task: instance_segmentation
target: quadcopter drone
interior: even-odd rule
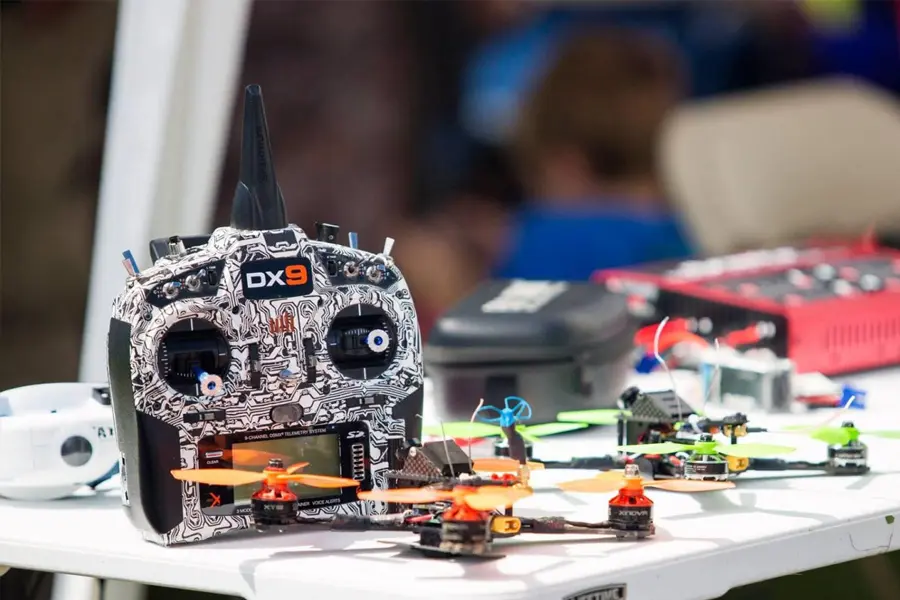
[[[689,455],[682,452],[654,452],[646,448],[635,450],[638,446],[670,443],[690,446],[718,434],[729,438],[732,447],[751,433],[766,432],[765,428],[748,426],[748,417],[741,412],[716,419],[701,416],[673,391],[644,392],[634,387],[625,390],[620,398],[621,409],[611,409],[562,413],[557,417],[563,420],[580,420],[589,424],[617,424],[620,455],[615,457],[604,457],[603,464],[616,467],[639,459],[645,470],[660,478],[674,478],[682,475]],[[741,443],[741,451],[721,454],[730,474],[738,474],[750,468],[751,460],[791,452],[791,447]],[[600,459],[575,459],[580,461],[591,460],[595,463]]]
[[[828,443],[827,460],[816,463],[775,458],[795,451],[793,447],[764,444],[738,444],[738,440],[751,433],[766,432],[766,428],[749,426],[747,416],[741,412],[718,419],[712,419],[693,409],[675,392],[673,379],[671,391],[645,392],[635,387],[626,389],[620,397],[619,408],[561,413],[557,418],[563,422],[573,421],[594,425],[617,425],[620,456],[574,459],[566,463],[545,464],[549,467],[571,467],[614,468],[622,463],[634,462],[658,479],[679,478],[722,481],[746,471],[821,471],[830,475],[860,475],[868,472],[868,449],[860,439],[861,435],[900,440],[899,431],[859,431],[852,421],[844,421],[838,428],[830,425],[791,427],[784,432],[807,433],[811,438]],[[851,396],[836,416],[844,415],[854,404],[855,398]],[[729,438],[730,444],[714,442],[713,436],[718,434]],[[667,366],[661,361],[662,368],[668,372]]]
[[[512,537],[525,533],[558,535],[562,534],[613,535],[618,539],[641,539],[655,534],[652,516],[653,502],[643,494],[644,486],[686,492],[697,492],[733,488],[730,482],[694,482],[678,480],[654,482],[644,482],[635,465],[629,465],[624,473],[602,473],[595,478],[564,483],[559,486],[563,491],[598,493],[610,492],[620,486],[619,493],[609,501],[609,520],[595,523],[573,521],[560,517],[530,518],[512,515],[509,509],[517,502],[534,494],[530,488],[515,485],[465,484],[449,485],[443,489],[425,488],[390,489],[359,493],[362,499],[417,505],[442,503],[443,509],[427,516],[413,517],[407,521],[419,535],[419,541],[412,543],[384,541],[393,544],[400,544],[431,558],[464,558],[495,559],[503,556],[493,545],[494,540]]]
[[[603,462],[614,467],[623,464],[636,463],[655,479],[725,480],[750,468],[752,459],[772,457],[793,452],[792,447],[760,444],[738,444],[738,440],[751,433],[767,431],[763,428],[749,426],[747,416],[741,412],[718,419],[713,419],[703,415],[708,395],[701,411],[694,410],[677,392],[674,380],[664,360],[659,356],[658,343],[661,331],[669,320],[665,319],[657,329],[655,346],[660,365],[670,375],[671,389],[646,393],[635,386],[626,389],[619,398],[619,408],[559,413],[558,420],[565,422],[571,421],[597,425],[617,425],[619,457],[603,457]],[[716,433],[729,438],[731,444],[721,444],[714,441]],[[597,463],[599,459],[574,459],[572,463],[591,461]]]
[[[558,487],[566,492],[587,493],[619,492],[608,503],[608,520],[594,523],[572,521],[559,517],[532,519],[503,514],[517,502],[534,494],[530,488],[515,485],[489,484],[474,485],[460,484],[447,485],[443,489],[425,488],[390,489],[359,493],[361,499],[417,505],[445,502],[443,511],[415,519],[419,540],[406,546],[428,557],[445,558],[463,557],[489,559],[503,557],[493,546],[493,540],[526,533],[549,534],[610,534],[619,539],[641,539],[654,535],[653,502],[643,493],[646,487],[681,492],[703,492],[733,488],[732,482],[676,480],[662,481],[644,481],[636,465],[626,465],[624,473],[604,472],[592,478],[561,483]]]

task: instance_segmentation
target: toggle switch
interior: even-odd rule
[[[180,283],[171,281],[164,284],[162,288],[163,293],[167,299],[171,300],[177,297],[179,293],[180,289]]]
[[[185,252],[185,246],[178,235],[169,237],[167,247],[169,256],[176,256],[181,254]]]
[[[331,243],[335,244],[338,243],[339,226],[327,223],[316,222],[317,236],[317,240],[323,242]]]
[[[384,270],[378,265],[372,265],[367,268],[366,273],[368,280],[373,283],[378,284],[382,282],[384,278]]]
[[[376,260],[380,261],[384,266],[388,267],[393,265],[393,259],[390,255],[395,241],[393,238],[387,237],[385,241],[384,247],[382,252],[376,255]]]

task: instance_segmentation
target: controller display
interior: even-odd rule
[[[311,443],[298,443],[296,438],[271,442],[252,442],[234,445],[235,449],[248,449],[292,457],[284,464],[292,464],[300,461],[310,463],[306,470],[319,475],[341,477],[340,465],[339,442],[336,434],[311,437]],[[340,495],[344,490],[334,489],[311,488],[297,484],[292,484],[293,491],[301,501],[323,497]],[[234,487],[234,505],[241,508],[249,505],[251,495],[258,490],[257,484]]]
[[[242,464],[236,457],[249,451],[253,455],[278,457],[286,465],[305,463],[304,472],[358,480],[362,489],[371,489],[371,480],[366,464],[370,458],[367,449],[370,441],[366,425],[359,422],[347,422],[321,427],[280,429],[267,434],[243,433],[210,436],[199,440],[199,468],[259,470],[260,464]],[[251,514],[250,496],[259,489],[258,483],[234,487],[199,485],[199,491],[203,513],[210,515],[247,515]],[[315,488],[291,483],[292,491],[297,495],[301,509],[339,505],[356,499],[356,490],[351,488]]]
[[[165,545],[196,541],[250,526],[250,517],[237,511],[208,511],[199,485],[174,480],[172,469],[203,468],[203,440],[231,436],[249,444],[283,435],[302,436],[336,424],[366,422],[364,482],[381,487],[397,447],[420,436],[423,374],[420,336],[414,305],[405,280],[390,256],[393,239],[378,253],[359,249],[355,233],[342,246],[337,225],[318,224],[314,239],[286,219],[283,199],[275,178],[259,86],[249,86],[245,96],[241,176],[235,195],[231,226],[216,229],[211,236],[171,237],[150,242],[153,266],[143,271],[130,267],[125,291],[115,299],[108,340],[110,385],[121,456],[124,505],[146,539]],[[335,513],[360,514],[378,507],[345,493],[336,500],[304,507],[303,517],[329,516]]]

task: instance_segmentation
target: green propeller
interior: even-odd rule
[[[688,452],[699,455],[711,455],[720,454],[742,458],[763,458],[792,453],[796,448],[785,446],[761,444],[727,444],[715,441],[698,441],[692,444],[684,444],[669,442],[620,446],[617,450],[631,454],[670,454],[678,452]]]
[[[784,429],[789,432],[806,433],[812,438],[830,445],[840,446],[844,446],[852,442],[858,441],[861,435],[900,440],[900,431],[883,430],[869,431],[862,431],[854,426],[841,425],[843,426],[789,426]]]
[[[503,436],[503,431],[499,425],[477,422],[462,422],[444,423],[443,428],[439,425],[427,426],[422,429],[425,434],[436,436],[445,436],[449,438],[474,439]],[[533,443],[544,437],[573,431],[586,428],[588,424],[578,422],[576,423],[550,423],[527,426],[517,424],[516,429],[525,440]]]
[[[561,412],[557,416],[558,420],[564,422],[580,423],[588,425],[612,425],[617,423],[620,418],[631,418],[631,411],[615,409],[595,409],[593,410],[586,410]]]
[[[592,410],[585,410],[561,412],[557,414],[557,419],[562,422],[572,422],[583,423],[589,425],[616,425],[620,418],[628,419],[632,417],[632,413],[628,410],[616,409],[594,409]],[[702,416],[702,412],[694,411],[697,416]]]

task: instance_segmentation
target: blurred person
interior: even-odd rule
[[[524,105],[514,137],[513,154],[529,200],[513,214],[507,226],[508,246],[497,257],[494,275],[508,278],[586,280],[594,270],[658,260],[681,258],[690,254],[689,241],[666,203],[656,170],[656,153],[660,128],[668,113],[684,94],[684,77],[677,54],[659,38],[628,31],[602,30],[571,39],[565,46]]]
[[[744,57],[746,48],[761,33],[758,27],[748,27],[756,12],[736,0],[728,3],[685,1],[680,2],[594,3],[528,3],[528,9],[521,9],[507,16],[505,30],[495,30],[474,53],[464,75],[461,120],[469,134],[483,141],[501,144],[506,142],[516,122],[518,109],[527,93],[542,77],[565,42],[588,28],[627,28],[654,33],[667,39],[683,53],[691,75],[685,90],[692,96],[705,96],[732,90],[745,82],[734,71],[753,67],[755,78],[766,78],[765,70],[771,65],[754,65],[755,57]],[[798,51],[792,46],[790,57],[781,56],[780,72],[787,70],[781,64],[795,65]],[[489,7],[491,3],[474,2],[469,4],[473,13]],[[770,4],[750,1],[747,5]]]

